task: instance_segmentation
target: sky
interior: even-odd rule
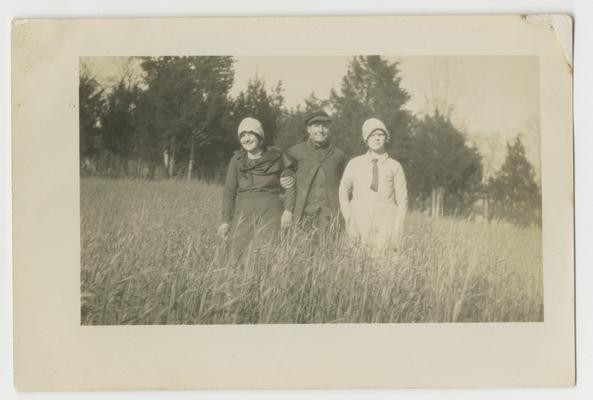
[[[496,133],[509,137],[524,129],[524,125],[534,118],[539,118],[539,90],[538,59],[534,57],[505,56],[413,57],[387,57],[390,61],[399,62],[403,87],[411,94],[411,100],[405,107],[414,113],[421,114],[427,110],[427,97],[449,97],[455,104],[455,116],[464,127],[476,134],[487,134]],[[341,81],[347,70],[348,57],[237,57],[235,83],[232,92],[235,96],[247,86],[248,80],[257,75],[264,78],[270,87],[282,80],[285,90],[286,106],[293,107],[302,102],[313,91],[319,98],[328,98],[331,88],[339,89]]]
[[[451,118],[456,126],[466,132],[471,142],[479,147],[484,156],[487,173],[500,165],[504,161],[505,143],[521,133],[527,149],[528,157],[535,167],[539,181],[539,59],[534,56],[383,56],[390,61],[398,63],[402,86],[412,97],[405,107],[411,112],[420,116],[432,109],[437,99],[447,99],[446,103],[452,107]],[[246,57],[235,57],[235,81],[230,95],[235,96],[247,87],[248,81],[256,76],[264,79],[270,88],[282,80],[286,107],[296,107],[311,93],[322,99],[328,98],[332,88],[339,90],[342,79],[346,72],[350,56],[251,56]],[[125,57],[84,58],[83,62],[103,84],[110,84],[120,76],[127,61]],[[137,65],[131,69],[139,69]]]

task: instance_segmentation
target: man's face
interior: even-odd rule
[[[386,142],[386,135],[383,131],[379,130],[375,130],[375,131],[371,133],[367,140],[367,144],[370,150],[374,151],[378,151],[383,150]]]
[[[320,143],[319,144],[327,142],[330,136],[329,123],[323,122],[315,122],[307,126],[307,130],[311,139],[316,143]]]

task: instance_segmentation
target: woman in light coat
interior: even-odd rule
[[[368,149],[366,153],[350,160],[345,169],[339,188],[340,210],[346,222],[348,233],[351,239],[359,242],[370,250],[373,255],[380,255],[389,250],[394,251],[399,251],[405,216],[407,211],[407,191],[405,175],[402,166],[387,154],[385,147],[390,137],[389,133],[383,122],[375,118],[371,118],[364,122],[362,129],[362,137]]]

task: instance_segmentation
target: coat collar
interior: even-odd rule
[[[333,146],[328,142],[326,146],[322,147],[315,148],[314,142],[310,139],[308,139],[304,146],[306,151],[309,155],[311,157],[319,162],[323,161],[333,153]]]
[[[272,150],[264,150],[262,153],[260,158],[254,159],[249,159],[246,151],[241,150],[237,153],[237,157],[240,163],[240,171],[249,172],[259,175],[264,175],[277,172],[278,168],[282,169],[282,163],[276,162],[282,159],[282,153]]]
[[[328,141],[322,144],[318,144],[312,140],[310,139],[308,139],[306,143],[307,145],[308,146],[313,149],[316,150],[326,149],[330,147],[330,142]]]

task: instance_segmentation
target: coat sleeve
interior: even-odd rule
[[[343,173],[345,170],[345,168],[349,162],[349,160],[345,153],[343,151],[342,153],[342,157],[341,168],[339,172],[343,174]]]
[[[292,146],[294,147],[289,148],[284,154],[294,161],[296,164],[296,152],[297,146]]]
[[[296,179],[296,163],[294,159],[289,155],[283,153],[283,164],[284,168],[281,176],[285,177],[290,176]],[[284,207],[286,211],[293,212],[295,206],[296,198],[296,183],[290,188],[284,190]]]
[[[339,186],[339,199],[340,209],[345,220],[349,220],[351,216],[350,205],[350,201],[352,193],[353,187],[353,171],[352,160],[346,166],[343,173]]]
[[[222,206],[222,223],[230,223],[233,217],[237,193],[238,183],[238,168],[234,155],[229,162],[223,191]]]

